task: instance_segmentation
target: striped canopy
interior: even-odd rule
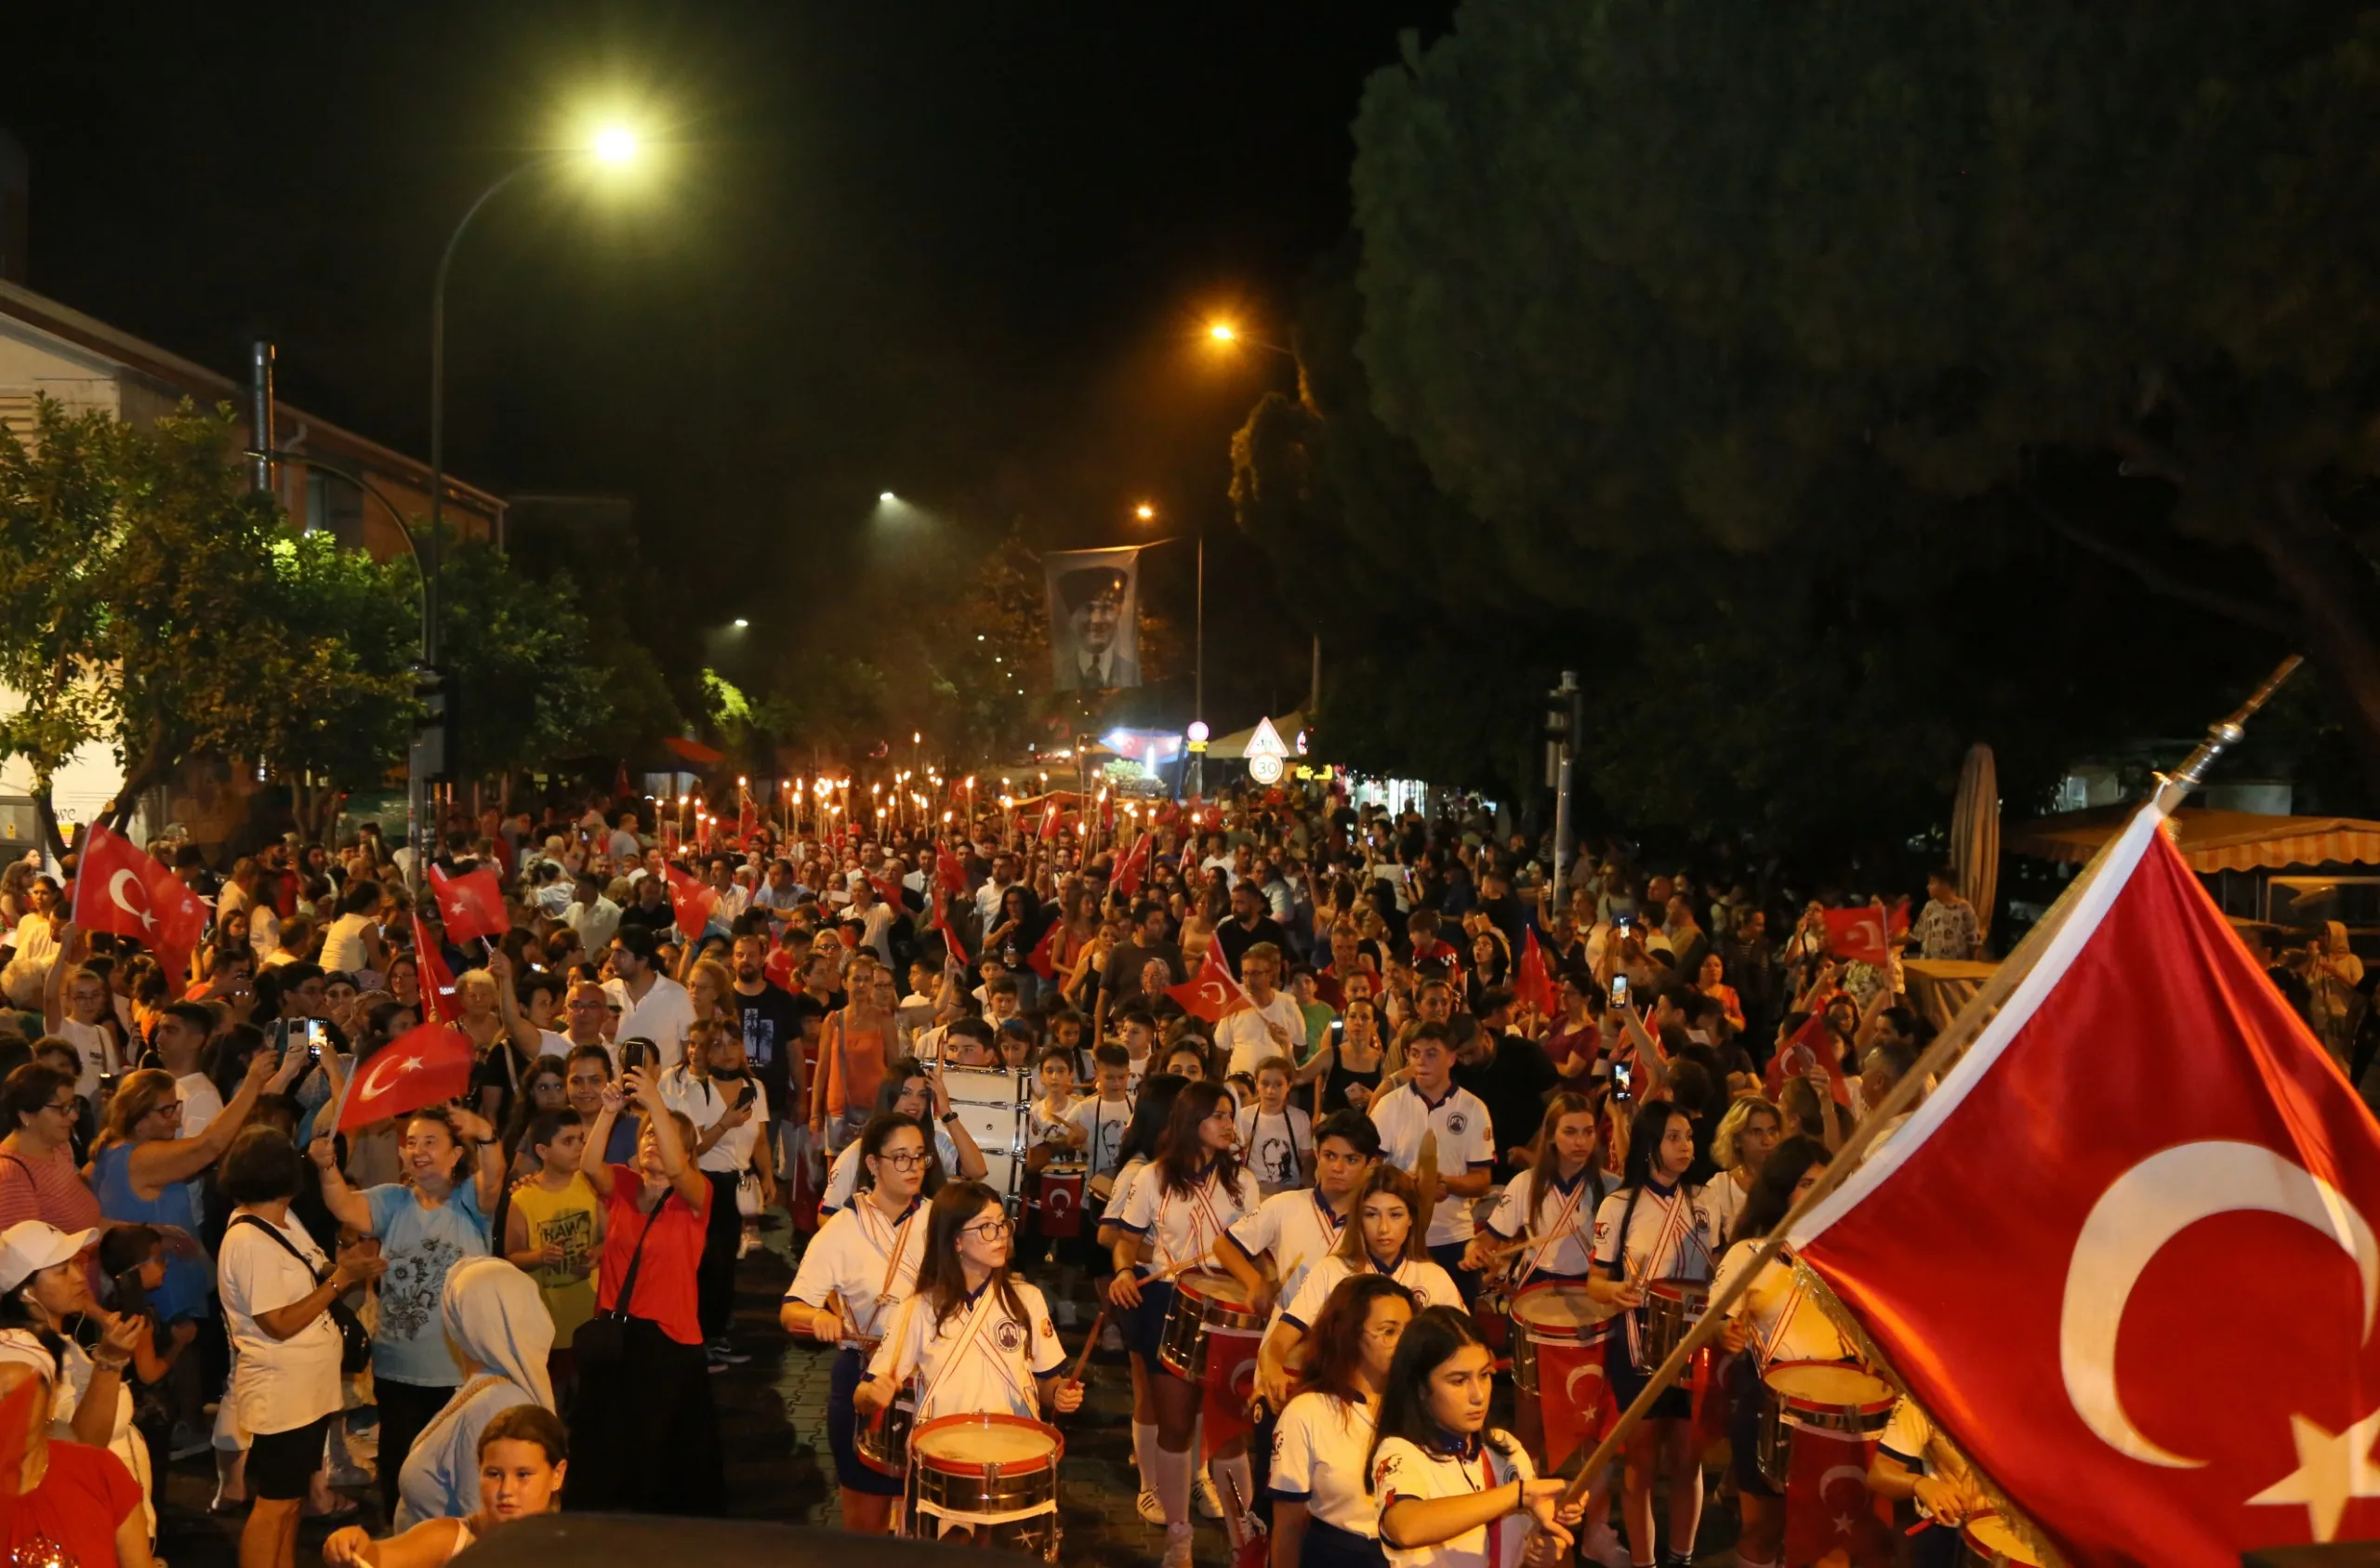
[[[2272,869],[2335,863],[2380,864],[2380,821],[2324,816],[2285,816],[2185,808],[2173,813],[2176,846],[2195,871]],[[2069,863],[2082,863],[2127,822],[2136,808],[2128,804],[2064,813],[2010,825],[2003,830],[2003,847],[2007,851]]]

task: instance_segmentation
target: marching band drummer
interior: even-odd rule
[[[1275,1431],[1269,1488],[1274,1498],[1271,1568],[1386,1568],[1378,1539],[1378,1518],[1369,1487],[1369,1460],[1383,1387],[1399,1340],[1415,1310],[1410,1294],[1387,1276],[1364,1273],[1341,1282],[1316,1316],[1317,1353],[1309,1366],[1305,1389],[1284,1408]]]
[[[1726,1370],[1734,1402],[1730,1429],[1731,1464],[1739,1496],[1742,1531],[1736,1549],[1742,1568],[1774,1568],[1782,1551],[1786,1514],[1785,1497],[1762,1475],[1757,1461],[1763,1406],[1760,1374],[1763,1364],[1779,1361],[1855,1361],[1856,1354],[1826,1315],[1796,1284],[1790,1265],[1772,1259],[1733,1306],[1722,1344],[1731,1354],[1752,1348],[1754,1353],[1736,1355]],[[1831,1159],[1822,1142],[1799,1137],[1781,1141],[1766,1155],[1737,1223],[1736,1239],[1724,1254],[1712,1286],[1715,1294],[1750,1266],[1762,1242],[1801,1195],[1817,1183]]]
[[[1465,1258],[1465,1267],[1508,1274],[1514,1291],[1540,1280],[1583,1281],[1592,1273],[1593,1221],[1607,1193],[1598,1145],[1599,1112],[1587,1097],[1571,1090],[1552,1094],[1538,1132],[1528,1146],[1528,1163],[1504,1190],[1481,1235],[1474,1238]],[[1514,1426],[1530,1455],[1545,1453],[1542,1405],[1535,1399],[1516,1399]],[[1599,1476],[1590,1500],[1590,1546],[1606,1536],[1607,1493]],[[1536,1242],[1514,1252],[1496,1246],[1524,1238]]]
[[[1274,1193],[1216,1241],[1213,1258],[1241,1283],[1259,1311],[1276,1311],[1295,1295],[1306,1270],[1338,1246],[1355,1195],[1376,1163],[1381,1146],[1377,1127],[1358,1113],[1342,1111],[1325,1117],[1313,1140],[1317,1151],[1316,1185]],[[1273,1269],[1269,1279],[1259,1265],[1268,1258]]]
[[[840,1346],[830,1374],[826,1425],[840,1487],[841,1516],[845,1529],[882,1535],[888,1527],[892,1503],[904,1491],[904,1479],[884,1475],[860,1460],[855,1447],[857,1418],[853,1398],[864,1377],[864,1350],[873,1347],[892,1325],[894,1308],[914,1293],[923,1245],[921,1194],[941,1183],[921,1127],[912,1115],[881,1112],[871,1119],[851,1149],[868,1179],[849,1206],[834,1213],[806,1248],[779,1313],[785,1329]]]
[[[1130,1312],[1126,1341],[1146,1360],[1158,1429],[1154,1462],[1157,1490],[1168,1534],[1164,1568],[1189,1568],[1193,1538],[1189,1511],[1194,1458],[1189,1447],[1201,1400],[1200,1387],[1165,1369],[1157,1355],[1176,1293],[1172,1284],[1142,1277],[1144,1241],[1153,1272],[1163,1275],[1203,1260],[1228,1227],[1257,1206],[1257,1183],[1237,1160],[1234,1102],[1220,1085],[1197,1081],[1180,1090],[1155,1159],[1135,1178],[1119,1221],[1123,1232],[1115,1243],[1110,1301]],[[1236,1483],[1241,1499],[1250,1498],[1251,1482],[1244,1455],[1216,1461],[1216,1469]]]
[[[1045,1299],[1038,1288],[1009,1272],[1013,1228],[1001,1196],[981,1182],[960,1181],[945,1186],[929,1205],[914,1293],[901,1305],[892,1330],[878,1347],[853,1400],[857,1412],[870,1416],[890,1403],[902,1383],[915,1374],[920,1382],[915,1415],[918,1425],[951,1414],[1005,1413],[1038,1420],[1079,1410],[1085,1393],[1080,1384],[1058,1377],[1065,1358]]]
[[[1918,1531],[1911,1541],[1910,1558],[1912,1568],[1959,1568],[1969,1559],[1959,1528],[1972,1515],[1991,1507],[1961,1457],[1939,1441],[1933,1420],[1915,1402],[1904,1396],[1895,1404],[1870,1464],[1866,1482],[1873,1495],[1890,1499],[1912,1499],[1921,1517],[1940,1527]]]
[[[1720,1241],[1717,1215],[1699,1186],[1683,1180],[1696,1155],[1693,1124],[1687,1114],[1667,1100],[1645,1100],[1631,1122],[1621,1188],[1605,1199],[1594,1222],[1596,1272],[1587,1283],[1595,1300],[1625,1309],[1624,1330],[1606,1343],[1606,1370],[1614,1398],[1623,1410],[1631,1404],[1658,1364],[1644,1349],[1644,1310],[1649,1284],[1659,1281],[1708,1282]],[[1654,1551],[1653,1483],[1657,1471],[1668,1479],[1673,1549],[1667,1564],[1688,1563],[1703,1499],[1701,1468],[1691,1432],[1691,1393],[1681,1384],[1664,1390],[1626,1441],[1623,1495],[1629,1540],[1634,1562],[1651,1564]]]
[[[1454,1280],[1432,1258],[1423,1242],[1419,1189],[1413,1179],[1394,1166],[1376,1165],[1354,1198],[1354,1222],[1345,1228],[1336,1247],[1306,1271],[1293,1296],[1277,1311],[1259,1350],[1258,1388],[1276,1409],[1287,1403],[1294,1375],[1303,1364],[1323,1306],[1342,1280],[1370,1274],[1386,1276],[1411,1294],[1420,1307],[1463,1305]]]
[[[1118,1165],[1096,1231],[1096,1245],[1111,1252],[1124,1233],[1120,1219],[1138,1175],[1146,1169],[1170,1124],[1173,1101],[1187,1081],[1176,1074],[1156,1074],[1141,1080],[1131,1118],[1117,1147]],[[1131,1426],[1134,1464],[1141,1479],[1136,1509],[1145,1523],[1162,1524],[1164,1516],[1156,1491],[1157,1430],[1151,1360],[1112,1318],[1107,1330],[1117,1334],[1127,1349],[1133,1399]]]
[[[879,1094],[877,1114],[896,1113],[932,1129],[932,1145],[942,1176],[955,1179],[982,1180],[987,1168],[985,1159],[950,1101],[938,1066],[930,1067],[912,1057],[895,1062]],[[819,1210],[821,1226],[852,1199],[862,1169],[862,1158],[855,1142],[838,1155],[832,1164]]]
[[[1553,1568],[1567,1555],[1580,1506],[1561,1507],[1562,1481],[1538,1479],[1527,1455],[1508,1433],[1486,1428],[1495,1360],[1470,1317],[1461,1308],[1431,1307],[1415,1315],[1399,1342],[1386,1379],[1369,1467],[1381,1543],[1390,1568]]]

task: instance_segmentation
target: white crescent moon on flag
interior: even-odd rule
[[[390,1065],[399,1065],[399,1052],[385,1050],[358,1085],[358,1090],[367,1100],[385,1092],[390,1086],[383,1081]],[[419,1057],[408,1054],[403,1057],[400,1070],[419,1064]]]
[[[2360,1272],[2367,1337],[2380,1299],[2380,1245],[2365,1218],[2338,1191],[2270,1148],[2243,1142],[2215,1140],[2178,1145],[2150,1156],[2125,1172],[2100,1196],[2082,1228],[2069,1261],[2060,1321],[2061,1372],[2072,1406],[2093,1432],[2110,1447],[2145,1463],[2168,1468],[2202,1468],[2206,1461],[2175,1455],[2140,1433],[2123,1409],[2115,1377],[2116,1347],[2125,1307],[2141,1274],[2161,1249],[2185,1228],[2202,1219],[2228,1212],[2267,1212],[2295,1219],[2331,1237],[2355,1261]]]
[[[1818,1495],[1821,1500],[1838,1476],[1850,1476],[1865,1487],[1867,1472],[1863,1468],[1844,1465],[1829,1468],[1821,1474],[1818,1486]]]
[[[1593,1402],[1591,1398],[1582,1398],[1576,1386],[1581,1377],[1603,1377],[1603,1369],[1595,1364],[1586,1363],[1574,1367],[1565,1380],[1564,1397],[1575,1408],[1585,1410]]]
[[[145,929],[154,928],[154,916],[149,906],[146,889],[136,873],[128,868],[120,868],[111,876],[107,889],[110,900],[118,907],[140,920]],[[126,898],[124,890],[126,882],[142,892],[141,903],[137,906]]]

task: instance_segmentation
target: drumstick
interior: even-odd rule
[[[1520,1238],[1485,1251],[1482,1255],[1483,1258],[1492,1258],[1528,1249],[1535,1246],[1549,1245],[1561,1239],[1564,1232],[1555,1232]]]
[[[1069,1384],[1079,1386],[1083,1383],[1089,1362],[1109,1316],[1110,1307],[1103,1304],[1092,1324],[1075,1364],[1066,1380]]]

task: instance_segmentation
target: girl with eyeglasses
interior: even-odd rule
[[[869,1362],[867,1379],[854,1392],[855,1410],[872,1416],[913,1374],[919,1381],[915,1420],[920,1424],[941,1416],[1003,1412],[1034,1419],[1080,1409],[1083,1387],[1058,1377],[1066,1359],[1045,1298],[1037,1287],[1009,1272],[1013,1228],[1001,1197],[982,1182],[962,1181],[944,1187],[930,1205],[916,1292],[901,1306],[893,1324]]]
[[[922,1196],[941,1185],[939,1166],[917,1117],[896,1113],[879,1113],[853,1144],[863,1183],[849,1203],[831,1215],[806,1249],[779,1314],[785,1330],[840,1346],[830,1375],[826,1429],[838,1475],[843,1527],[861,1533],[883,1534],[904,1482],[861,1462],[855,1446],[858,1417],[853,1397],[862,1383],[866,1354],[879,1344],[916,1289],[930,1224]]]

